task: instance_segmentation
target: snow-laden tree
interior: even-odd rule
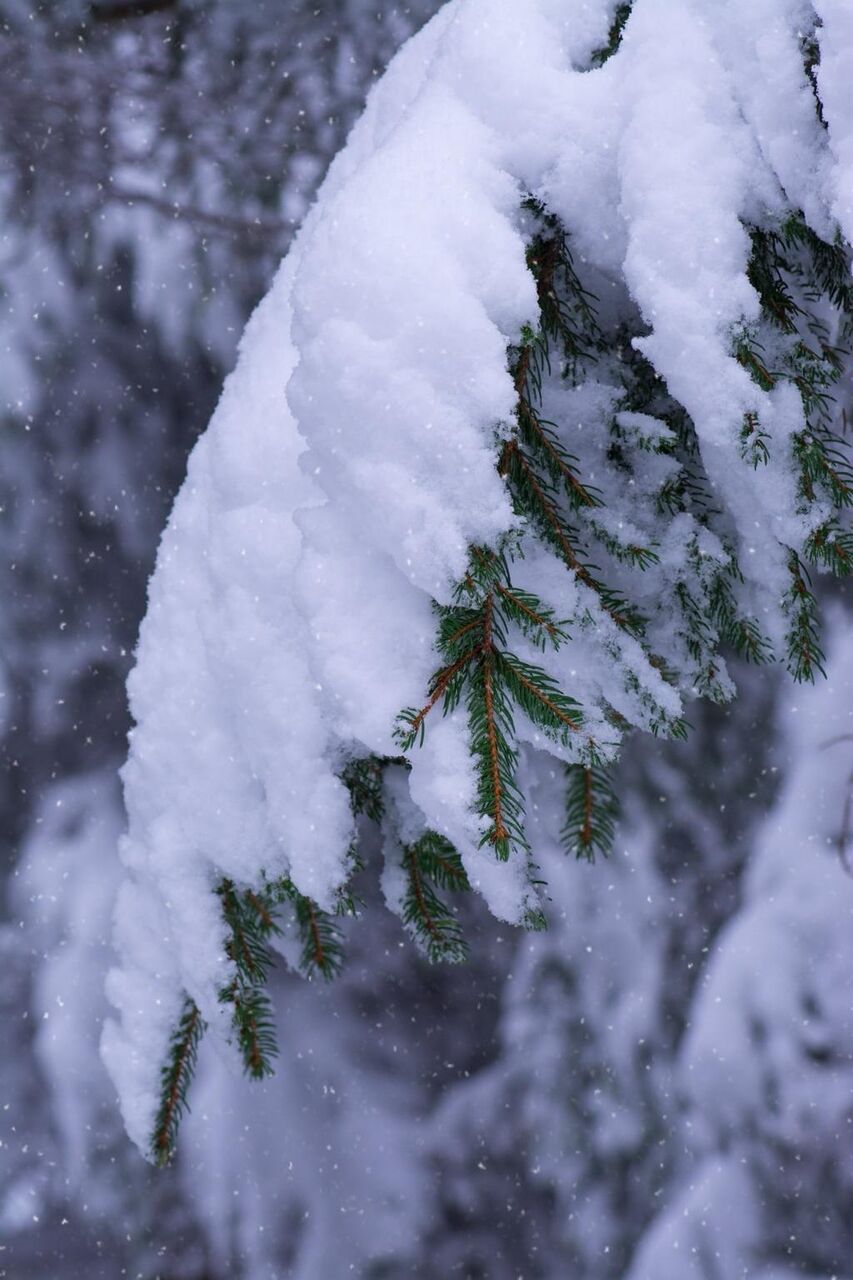
[[[363,875],[376,874],[361,838],[371,824],[382,832],[385,900],[430,958],[462,960],[466,949],[451,895],[475,888],[501,920],[540,929],[548,912],[539,868],[548,863],[555,833],[535,815],[561,803],[565,852],[589,857],[608,846],[615,815],[608,770],[627,731],[683,737],[691,698],[730,699],[727,651],[758,662],[780,657],[800,681],[823,669],[812,572],[847,572],[853,545],[843,517],[852,489],[843,438],[843,380],[853,308],[849,245],[853,232],[853,120],[846,69],[853,52],[853,21],[842,2],[638,0],[633,4],[453,0],[393,62],[331,172],[269,294],[254,316],[209,432],[197,447],[162,545],[130,689],[136,728],[124,777],[129,816],[116,933],[121,959],[108,987],[121,1019],[108,1025],[102,1046],[134,1141],[157,1160],[168,1159],[205,1028],[259,1079],[271,1070],[276,1038],[265,983],[275,948],[309,976],[334,977]]]

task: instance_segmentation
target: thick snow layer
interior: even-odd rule
[[[784,585],[784,545],[800,546],[810,521],[795,515],[795,480],[785,446],[804,419],[790,386],[762,393],[732,355],[733,332],[758,314],[746,273],[749,242],[741,221],[798,199],[819,231],[849,216],[851,112],[841,62],[823,61],[831,154],[808,111],[810,91],[794,49],[800,7],[787,0],[764,0],[730,26],[734,5],[690,0],[636,0],[619,53],[601,69],[585,70],[591,53],[606,42],[613,6],[602,0],[524,0],[522,22],[515,0],[453,0],[394,61],[331,173],[271,291],[254,316],[207,436],[197,446],[160,550],[130,689],[135,728],[124,778],[130,826],[122,852],[128,875],[117,906],[118,967],[108,988],[121,1017],[106,1029],[103,1048],[134,1140],[146,1145],[168,1034],[187,990],[214,1028],[228,1035],[217,993],[229,977],[215,885],[225,875],[241,885],[288,873],[300,891],[329,907],[345,875],[353,822],[339,771],[348,754],[396,754],[393,730],[400,709],[421,703],[435,665],[433,601],[449,602],[472,543],[493,545],[517,523],[494,462],[517,403],[506,350],[538,313],[534,281],[526,266],[522,198],[532,191],[566,221],[587,269],[627,291],[650,328],[642,349],[694,419],[708,476],[724,497],[743,553],[743,567],[771,631]],[[495,914],[517,923],[531,902],[523,855],[502,864],[482,848],[466,722],[458,715],[431,725],[424,748],[413,753],[409,792],[427,825],[450,836]],[[634,724],[649,728],[656,706],[678,716],[681,698],[601,610],[591,591],[564,574],[558,613],[573,599],[587,621],[549,663],[585,700],[589,726],[604,730],[603,700]],[[739,429],[746,411],[757,413],[771,443],[771,463],[758,474],[740,458]],[[834,54],[853,48],[841,2],[821,1],[824,21],[838,25]],[[584,414],[613,413],[615,388],[582,387]],[[669,539],[657,579],[671,590],[683,568],[676,539]],[[661,622],[662,656],[681,672],[685,654]],[[626,529],[641,528],[641,504],[615,494]],[[593,460],[602,439],[578,432],[578,451]],[[530,552],[530,576],[547,586],[550,569]],[[519,735],[547,747],[532,726],[519,723]],[[707,543],[700,554],[722,558],[719,542]]]
[[[817,0],[815,7],[822,24],[817,33],[820,49],[820,64],[817,72],[819,89],[829,136],[830,149],[834,162],[830,178],[830,191],[833,213],[847,240],[853,240],[853,78],[850,73],[850,50],[853,43],[853,10],[845,0]]]

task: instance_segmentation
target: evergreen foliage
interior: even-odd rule
[[[618,805],[609,772],[599,767],[588,765],[575,765],[568,768],[566,816],[563,838],[568,851],[574,850],[578,857],[593,861],[597,854],[610,854],[618,812]]]
[[[338,975],[344,961],[341,932],[333,916],[319,908],[310,898],[298,892],[289,880],[283,878],[268,890],[266,903],[257,898],[257,910],[266,914],[271,922],[271,931],[280,932],[272,916],[272,908],[280,903],[291,902],[301,944],[299,966],[303,975],[309,978],[319,976],[328,982]],[[342,894],[337,912],[341,915],[355,912],[355,905],[351,898]]]
[[[612,419],[608,463],[627,479],[643,453],[675,461],[653,498],[658,515],[673,518],[689,511],[696,519],[688,537],[690,574],[674,583],[675,619],[692,667],[695,692],[721,702],[732,694],[722,676],[720,650],[729,649],[751,662],[767,662],[773,652],[756,619],[738,611],[740,573],[733,550],[709,565],[701,539],[719,514],[703,473],[693,424],[623,331],[607,333],[598,320],[597,299],[577,274],[567,232],[541,202],[529,197],[523,207],[531,226],[527,263],[538,289],[539,320],[507,354],[518,397],[513,431],[500,442],[497,463],[519,516],[558,557],[619,631],[640,642],[651,665],[674,684],[677,678],[647,646],[647,620],[621,584],[659,563],[656,545],[621,538],[597,518],[605,501],[563,443],[560,426],[542,413],[543,381],[554,376],[577,385],[597,366],[619,361],[627,406],[668,426],[668,432],[643,436],[643,426]],[[407,767],[407,756],[423,742],[430,714],[465,708],[477,771],[477,804],[484,821],[483,841],[503,861],[515,850],[528,855],[515,720],[521,714],[550,741],[574,750],[577,763],[567,765],[565,849],[586,860],[610,853],[618,806],[606,762],[613,748],[586,730],[583,708],[545,669],[513,652],[510,638],[516,633],[541,652],[556,651],[570,638],[570,623],[512,575],[523,571],[524,547],[517,537],[497,548],[471,547],[469,567],[450,606],[436,605],[436,649],[441,659],[421,707],[403,710],[396,733],[402,756],[354,758],[342,771],[354,814],[378,825],[384,818],[383,776],[388,766]],[[853,325],[849,256],[841,244],[825,244],[795,215],[777,229],[752,228],[749,276],[762,301],[762,324],[735,336],[735,356],[764,391],[785,379],[798,388],[809,428],[792,440],[804,510],[820,499],[831,513],[805,544],[805,556],[790,551],[787,664],[796,680],[811,680],[824,667],[810,566],[848,573],[853,539],[837,521],[850,502],[852,473],[844,439],[832,431],[832,396]],[[240,893],[227,881],[219,888],[235,976],[219,997],[232,1005],[235,1036],[249,1076],[260,1079],[271,1072],[276,1049],[271,1012],[263,989],[272,959],[268,943],[280,932],[273,911],[291,903],[301,940],[300,967],[305,975],[334,979],[343,961],[341,932],[334,919],[283,879],[261,893]],[[453,844],[437,833],[400,847],[406,883],[400,918],[430,961],[458,963],[468,956],[458,920],[436,890],[467,890],[469,881]],[[157,1150],[170,1151],[181,1108],[167,1106],[178,1079],[182,1106],[202,1024],[184,1015],[177,1030],[158,1115]],[[687,728],[627,672],[626,683],[647,705],[650,730],[663,736],[683,737]],[[768,463],[768,438],[755,415],[748,415],[741,428],[742,456],[754,470]],[[817,304],[837,310],[840,338],[833,344]],[[592,557],[625,570],[617,587],[597,566]],[[341,895],[340,913],[354,914],[354,899],[347,890]],[[528,912],[527,927],[544,928],[544,913]],[[589,606],[573,625],[598,626]],[[616,730],[627,727],[617,712],[607,709]],[[182,1051],[190,1027],[193,1052]],[[362,864],[354,845],[353,870]]]
[[[230,880],[223,880],[217,889],[226,930],[225,951],[234,971],[231,981],[219,991],[219,1002],[231,1006],[233,1038],[248,1077],[259,1081],[272,1074],[278,1052],[273,1014],[266,986],[275,959],[272,948],[273,939],[284,937],[277,913],[284,904],[290,905],[300,942],[299,968],[307,979],[319,976],[329,982],[337,976],[344,961],[341,932],[333,917],[295,889],[290,880],[282,879],[259,890],[238,890]],[[172,1155],[181,1117],[188,1106],[187,1091],[196,1067],[198,1046],[207,1027],[194,1001],[186,995],[183,1012],[170,1041],[169,1056],[161,1071],[161,1095],[151,1147],[155,1164],[165,1165]],[[352,902],[341,896],[340,914],[355,910]]]
[[[196,1004],[187,996],[182,1015],[174,1031],[170,1045],[169,1057],[161,1071],[161,1094],[152,1141],[152,1152],[155,1162],[161,1166],[167,1164],[174,1150],[181,1118],[188,1107],[188,1092],[196,1066],[198,1047],[204,1031],[204,1023]]]
[[[385,896],[428,959],[456,963],[468,954],[457,918],[440,894],[470,888],[463,860],[448,836],[400,811],[396,791],[441,716],[464,723],[473,772],[480,849],[527,875],[524,924],[543,928],[542,888],[528,836],[524,771],[527,746],[548,750],[566,765],[565,852],[589,860],[610,851],[618,810],[609,771],[624,735],[635,727],[668,739],[686,736],[685,701],[700,696],[724,704],[735,692],[725,666],[728,653],[759,664],[781,657],[796,680],[811,680],[824,669],[813,571],[849,572],[853,539],[845,523],[853,489],[853,474],[835,400],[853,329],[851,254],[840,234],[822,239],[797,208],[742,225],[750,249],[745,273],[759,303],[752,317],[726,327],[723,357],[758,406],[734,413],[725,446],[708,442],[648,354],[654,334],[625,287],[615,300],[604,292],[616,286],[578,251],[570,229],[540,195],[527,194],[517,213],[536,310],[505,352],[514,405],[509,420],[494,423],[494,466],[515,517],[511,528],[492,541],[467,545],[467,568],[451,592],[433,597],[435,667],[419,702],[399,712],[394,738],[399,755],[364,754],[364,747],[338,741],[337,774],[349,794],[355,832],[336,902],[339,916],[358,914],[352,880],[367,867],[363,833],[380,827],[389,857]],[[342,962],[342,934],[337,920],[285,878],[239,888],[227,878],[219,886],[231,976],[218,998],[232,1007],[232,1033],[252,1078],[268,1075],[276,1050],[266,989],[279,908],[290,905],[301,942],[299,967],[306,976],[334,977]],[[738,560],[747,553],[743,507],[762,485],[783,495],[792,476],[796,510],[773,510],[772,550],[785,591],[769,605]],[[188,1031],[184,1014],[165,1070],[156,1144],[170,1150],[177,1107],[169,1102],[193,1057],[181,1051]],[[633,6],[616,6],[607,44],[590,58],[612,73]],[[738,513],[722,491],[716,447],[737,468]],[[579,676],[566,653],[582,653]]]
[[[247,1074],[255,1079],[262,1079],[272,1073],[272,1060],[277,1051],[271,1010],[265,986],[273,960],[268,941],[278,928],[263,903],[252,893],[238,894],[232,882],[225,879],[218,888],[224,922],[229,930],[224,949],[233,967],[234,978],[219,993],[220,1002],[233,1006],[232,1018],[236,1041],[239,1047]]]
[[[433,832],[427,832],[417,841],[403,848],[403,863],[407,884],[402,906],[402,920],[431,962],[459,963],[468,958],[468,948],[457,919],[436,892],[436,888],[453,891],[464,891],[470,888],[467,877],[458,854],[447,840]]]
[[[601,66],[611,57],[615,54],[621,41],[623,30],[632,10],[632,2],[617,4],[609,32],[607,44],[593,53],[591,60],[592,66]]]

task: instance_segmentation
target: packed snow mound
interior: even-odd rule
[[[452,0],[392,63],[329,177],[275,283],[245,331],[239,360],[206,435],[196,448],[161,546],[129,692],[135,724],[124,780],[129,823],[115,924],[120,963],[109,978],[109,995],[121,1016],[107,1026],[102,1047],[133,1139],[145,1147],[157,1103],[160,1065],[187,991],[212,1029],[229,1038],[227,1011],[217,998],[230,973],[215,886],[224,876],[243,886],[287,874],[300,893],[329,909],[346,874],[354,821],[340,768],[353,755],[397,756],[394,726],[402,708],[421,705],[436,664],[434,603],[449,604],[473,545],[494,547],[520,526],[495,462],[518,401],[506,351],[538,314],[521,202],[532,194],[567,226],[585,272],[629,299],[649,329],[642,351],[694,420],[708,476],[725,494],[754,606],[778,640],[787,546],[802,544],[817,518],[796,513],[795,476],[780,447],[758,480],[739,452],[738,424],[756,413],[770,442],[782,446],[803,424],[802,406],[788,384],[761,391],[732,354],[732,332],[757,316],[757,297],[745,274],[750,244],[742,220],[782,217],[792,205],[824,236],[838,219],[849,228],[853,121],[839,53],[853,48],[841,2],[818,5],[837,42],[825,64],[827,133],[818,121],[801,54],[799,32],[814,23],[809,4],[764,0],[747,7],[718,0],[636,0],[617,54],[599,66],[594,54],[608,45],[615,4],[597,0]],[[458,711],[436,723],[412,758],[408,792],[420,823],[450,838],[495,914],[518,923],[530,906],[529,870],[519,855],[500,863],[483,843],[466,721]],[[644,725],[649,698],[676,716],[681,699],[632,643],[596,614],[594,631],[553,660],[594,708],[605,699],[628,723]],[[577,413],[592,422],[613,408],[611,388],[580,387]],[[530,575],[547,595],[552,570],[530,550]],[[675,537],[661,562],[671,588],[680,571]],[[631,673],[630,696],[612,674],[614,662]],[[640,520],[626,494],[624,520]],[[518,732],[543,747],[532,725]],[[721,558],[719,543],[699,552]]]

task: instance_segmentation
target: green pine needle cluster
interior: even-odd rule
[[[333,918],[296,890],[289,880],[282,879],[257,890],[238,890],[231,879],[223,879],[217,889],[226,935],[224,949],[232,968],[232,978],[219,990],[219,1002],[230,1006],[234,1039],[248,1076],[259,1081],[272,1074],[278,1051],[272,1007],[266,987],[274,959],[271,940],[283,932],[276,915],[284,904],[291,904],[301,942],[300,969],[306,978],[318,975],[329,981],[337,975],[344,961],[340,931]],[[173,1154],[180,1122],[188,1106],[188,1090],[196,1068],[198,1050],[206,1025],[195,1002],[186,994],[184,1008],[170,1042],[167,1059],[161,1070],[160,1100],[151,1141],[151,1152],[156,1165],[166,1165]],[[341,912],[347,909],[346,900],[342,898]]]
[[[608,856],[612,848],[618,814],[618,803],[609,770],[595,765],[570,765],[567,770],[566,815],[562,836],[567,851],[574,852],[578,858],[593,861],[597,855]]]
[[[506,860],[514,848],[527,849],[523,818],[523,802],[517,779],[518,753],[513,716],[521,711],[550,739],[564,745],[583,733],[583,718],[576,701],[563,691],[543,668],[522,659],[507,648],[511,622],[540,649],[557,649],[568,637],[564,626],[540,599],[512,583],[507,556],[475,547],[466,579],[458,587],[454,606],[436,606],[439,619],[437,647],[445,664],[433,675],[427,704],[401,713],[397,737],[404,752],[423,740],[428,714],[440,703],[446,715],[462,703],[467,713],[472,754],[477,764],[477,808],[489,823],[480,843],[492,845],[498,858]]]
[[[439,706],[445,715],[462,706],[466,712],[472,754],[477,766],[477,811],[485,819],[483,839],[503,861],[516,849],[527,853],[523,799],[518,782],[519,756],[515,720],[520,713],[548,740],[573,749],[579,759],[600,771],[603,745],[586,728],[581,706],[545,669],[514,652],[510,640],[516,631],[543,653],[557,649],[569,639],[568,624],[537,596],[513,578],[516,550],[510,541],[501,550],[473,547],[467,572],[450,606],[435,606],[438,619],[436,646],[443,663],[433,676],[424,705],[401,712],[397,738],[403,753],[422,743],[429,714]],[[595,517],[603,502],[599,491],[582,477],[578,459],[563,446],[558,427],[542,414],[543,380],[558,365],[564,379],[574,384],[605,355],[606,343],[596,315],[596,299],[579,278],[564,228],[539,202],[529,197],[524,206],[534,226],[526,259],[537,286],[539,325],[524,329],[521,343],[510,351],[510,366],[518,399],[512,433],[502,443],[497,467],[508,486],[517,513],[552,550],[586,592],[589,603],[577,625],[598,629],[602,615],[619,631],[644,645],[645,620],[640,610],[594,567],[591,547],[608,552],[613,559],[641,573],[658,560],[654,547],[631,542],[622,544]],[[683,737],[684,722],[670,716],[631,672],[623,672],[624,684],[647,709],[651,730]],[[629,442],[622,441],[622,460],[628,471]],[[646,649],[649,662],[663,671],[664,664]],[[610,640],[614,662],[618,661],[616,641]],[[533,927],[541,927],[540,915],[534,911]]]
[[[617,5],[609,31],[607,44],[593,53],[591,59],[591,66],[600,67],[617,52],[621,42],[623,31],[631,12],[633,5],[633,0],[629,3],[621,3]]]
[[[292,905],[301,945],[299,968],[306,978],[320,977],[330,982],[339,974],[344,962],[343,940],[341,929],[334,916],[318,907],[310,898],[298,892],[289,879],[281,879],[267,890],[267,900],[272,908],[288,902]],[[355,908],[352,898],[345,894],[340,897],[337,915],[354,914]]]
[[[395,729],[400,755],[353,758],[342,770],[357,828],[349,858],[350,875],[333,914],[322,910],[287,879],[239,887],[227,878],[218,885],[230,977],[218,995],[231,1009],[233,1032],[248,1075],[259,1080],[270,1073],[276,1053],[274,1022],[266,988],[283,909],[300,941],[299,968],[307,978],[334,979],[344,962],[342,917],[358,913],[351,881],[363,870],[363,833],[372,827],[396,860],[400,921],[429,960],[458,963],[469,954],[458,917],[446,896],[470,889],[459,853],[443,835],[428,830],[415,840],[401,840],[388,796],[392,773],[410,768],[408,757],[423,741],[431,715],[463,714],[476,771],[476,810],[482,821],[482,843],[500,860],[523,857],[535,902],[540,889],[527,838],[517,729],[521,720],[568,756],[563,846],[568,854],[591,861],[610,852],[619,810],[606,763],[615,743],[600,740],[602,722],[617,738],[632,727],[624,715],[602,700],[594,729],[580,700],[550,673],[548,659],[580,632],[594,636],[649,731],[682,738],[688,730],[623,657],[627,645],[667,684],[723,702],[733,693],[721,655],[726,649],[754,663],[775,657],[761,624],[741,607],[743,581],[731,536],[704,473],[694,424],[636,345],[637,327],[602,328],[596,299],[579,275],[565,230],[540,202],[528,197],[522,213],[529,227],[527,265],[535,281],[539,315],[507,354],[517,400],[513,421],[500,429],[494,461],[511,497],[520,530],[497,547],[474,546],[450,604],[435,605],[437,665],[421,705],[402,711]],[[776,228],[752,228],[749,277],[761,301],[761,320],[733,335],[732,353],[760,389],[770,391],[784,380],[798,389],[807,424],[791,441],[800,514],[822,513],[804,547],[787,549],[789,585],[783,604],[788,624],[786,663],[799,681],[824,670],[812,569],[848,573],[853,561],[853,536],[842,522],[853,495],[853,475],[846,441],[834,431],[834,397],[853,327],[853,295],[849,256],[841,242],[826,243],[795,214]],[[672,584],[670,636],[682,657],[678,676],[654,651],[640,583],[661,560],[656,539],[608,520],[607,502],[544,410],[548,387],[558,380],[573,388],[588,379],[622,387],[619,409],[610,422],[604,463],[624,488],[659,477],[649,501],[661,524],[679,518],[684,529],[682,564]],[[157,1164],[169,1161],[205,1025],[197,1005],[187,996],[161,1075],[161,1094],[151,1149]],[[523,582],[523,541],[531,536],[551,552],[573,581],[571,617],[564,617]],[[736,425],[743,464],[758,472],[772,463],[774,442],[755,412]],[[617,50],[631,6],[618,5],[608,45],[592,59],[601,63]],[[544,910],[533,904],[523,921],[531,930],[545,927]]]
[[[175,1148],[180,1122],[188,1107],[188,1092],[195,1070],[199,1045],[206,1026],[199,1010],[192,998],[186,997],[182,1013],[171,1037],[167,1059],[160,1070],[160,1097],[151,1144],[152,1157],[159,1167],[164,1167],[170,1160]]]
[[[688,544],[690,574],[680,578],[674,591],[680,614],[672,619],[691,664],[694,691],[721,703],[730,696],[720,681],[719,650],[729,650],[749,662],[762,663],[772,660],[772,649],[757,619],[743,612],[736,594],[743,579],[733,545],[726,537],[721,540],[724,558],[718,562],[703,555],[696,537],[719,513],[702,472],[695,429],[684,409],[669,393],[665,384],[644,356],[631,345],[631,334],[623,333],[618,350],[626,388],[625,405],[630,411],[651,416],[668,428],[665,436],[645,436],[636,428],[628,431],[615,420],[611,427],[610,462],[624,473],[627,484],[633,479],[636,461],[648,453],[669,459],[677,466],[668,474],[657,495],[656,505],[660,516],[672,518],[680,514],[693,516],[696,528]],[[671,736],[683,736],[683,727],[678,727]]]
[[[238,893],[232,881],[226,879],[222,881],[217,891],[220,898],[223,918],[228,930],[225,951],[233,969],[233,978],[219,993],[220,1002],[231,1005],[234,1032],[247,1074],[254,1079],[263,1079],[273,1072],[273,1060],[277,1053],[274,1020],[266,987],[269,972],[274,962],[269,941],[279,929],[263,901],[253,893]]]
[[[435,832],[429,831],[414,843],[403,847],[402,865],[406,876],[406,887],[401,913],[403,922],[431,962],[460,963],[468,958],[468,947],[456,916],[439,895],[438,890],[456,892],[469,890],[470,886],[459,855],[451,843]]]
[[[363,815],[377,824],[381,819],[384,809],[382,787],[383,771],[386,763],[393,763],[376,756],[369,756],[354,760],[348,763],[342,773],[342,779],[349,791],[351,808],[355,817]],[[402,759],[396,763],[406,763]]]
[[[754,333],[742,332],[736,346],[736,356],[762,390],[771,390],[783,380],[797,388],[807,426],[792,438],[793,457],[798,473],[798,511],[805,514],[825,506],[830,512],[806,540],[803,557],[789,548],[790,587],[785,600],[789,623],[787,663],[796,680],[811,680],[824,669],[819,624],[809,565],[843,577],[853,568],[853,537],[840,521],[853,502],[853,475],[848,442],[833,430],[834,391],[842,375],[849,342],[853,336],[853,282],[849,253],[841,242],[826,243],[797,215],[790,215],[776,230],[751,229],[752,247],[748,275],[761,300],[764,343]],[[755,416],[743,426],[742,440],[755,465],[768,461],[767,438]],[[831,342],[827,308],[833,311],[835,339]],[[768,360],[766,348],[772,343],[773,358]]]

